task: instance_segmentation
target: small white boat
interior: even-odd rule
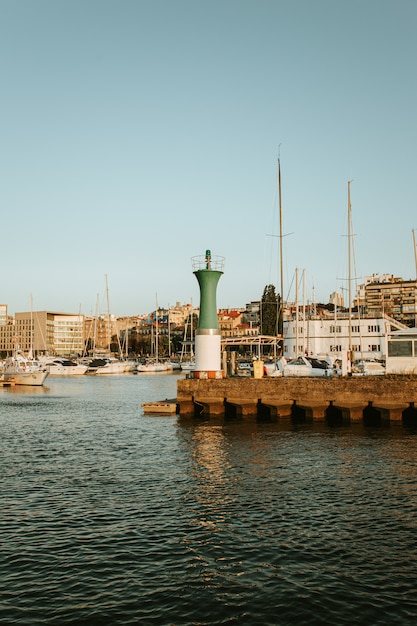
[[[103,364],[98,366],[95,370],[95,375],[103,375],[120,374],[128,372],[126,362],[119,360],[115,358],[107,358]]]
[[[137,373],[152,373],[167,372],[172,371],[172,367],[169,363],[165,362],[155,361],[151,360],[144,363],[139,363],[137,366]]]
[[[165,401],[161,402],[149,402],[141,404],[141,406],[143,409],[144,413],[167,414],[173,414],[177,413],[177,406],[176,402],[170,401]]]
[[[12,382],[16,385],[37,386],[42,386],[49,373],[48,369],[37,360],[25,356],[21,351],[17,349],[13,356],[4,361],[3,370],[3,382]]]
[[[195,362],[193,361],[189,361],[185,362],[185,361],[180,363],[182,372],[183,371],[194,371],[195,369]]]
[[[131,362],[123,361],[113,357],[99,356],[94,356],[87,364],[87,374],[106,375],[112,375],[126,373],[131,370]]]
[[[83,364],[78,363],[69,359],[58,357],[41,357],[39,360],[41,364],[47,368],[51,376],[67,376],[82,375],[86,373],[88,366]]]

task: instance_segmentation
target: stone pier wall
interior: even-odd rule
[[[387,376],[373,376],[375,377],[320,378],[316,379],[308,378],[227,378],[222,380],[180,379],[177,384],[177,399],[180,415],[195,415],[197,407],[203,407],[202,412],[208,414],[222,414],[224,407],[239,406],[239,414],[256,414],[260,406],[267,407],[292,406],[309,407],[318,418],[322,417],[329,406],[350,407],[351,420],[354,414],[354,407],[376,406],[385,407],[391,411],[391,420],[396,414],[398,419],[401,415],[401,411],[409,407],[417,406],[417,377]]]

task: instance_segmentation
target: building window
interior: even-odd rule
[[[388,341],[388,357],[412,357],[412,341]]]

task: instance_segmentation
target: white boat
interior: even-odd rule
[[[194,371],[195,367],[195,362],[193,361],[184,361],[180,363],[181,369],[183,371]]]
[[[39,362],[48,369],[50,376],[67,376],[82,375],[86,373],[88,366],[62,357],[39,357]]]
[[[173,370],[172,366],[167,362],[163,362],[154,360],[150,360],[143,363],[139,363],[136,368],[138,373],[151,373],[168,372]]]
[[[97,375],[120,374],[128,372],[128,365],[125,361],[121,361],[113,357],[103,359],[103,363],[98,365],[95,369],[95,374]]]
[[[16,385],[37,386],[42,386],[49,373],[48,369],[37,360],[27,357],[17,348],[14,355],[5,360],[3,366],[3,376],[2,378],[4,382],[12,382]]]
[[[94,358],[92,362],[90,362],[88,369],[88,373],[94,373],[97,375],[115,375],[125,373],[131,370],[131,363],[124,360],[122,357],[119,359],[113,356],[111,352],[111,320],[109,300],[108,278],[106,273],[105,277],[106,283],[107,320],[107,349],[105,353],[99,357]],[[119,335],[117,332],[117,339],[119,351],[120,356],[122,352]]]
[[[172,371],[173,369],[172,365],[167,361],[163,361],[159,360],[159,339],[158,316],[159,305],[156,297],[155,322],[155,341],[154,345],[155,349],[155,353],[154,357],[146,360],[138,364],[136,369],[138,373],[166,373]]]
[[[86,362],[87,368],[87,374],[105,375],[106,374],[120,374],[130,372],[132,372],[135,365],[130,361],[122,361],[114,357],[101,355],[102,356],[94,356]]]
[[[156,414],[173,414],[177,413],[177,406],[176,402],[164,401],[166,402],[154,402],[142,403],[141,406],[145,414],[153,413]]]
[[[293,376],[294,377],[331,377],[334,375],[334,371],[332,367],[330,367],[327,361],[316,358],[299,356],[295,359],[288,361],[284,366],[282,375],[285,377]]]

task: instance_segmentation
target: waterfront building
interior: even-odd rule
[[[392,332],[388,337],[388,344],[386,364],[386,372],[393,374],[413,375],[417,374],[417,327],[404,330]]]
[[[385,360],[387,353],[387,336],[395,330],[405,330],[407,326],[386,315],[378,317],[360,316],[356,313],[342,312],[333,317],[320,315],[312,316],[304,320],[301,315],[298,320],[293,318],[284,320],[284,339],[283,356],[289,360],[300,355],[325,355],[330,354],[337,358],[341,358],[343,354],[352,353],[352,360]]]
[[[4,347],[7,354],[11,355],[17,342],[20,349],[27,353],[31,351],[36,354],[41,352],[53,355],[66,356],[77,354],[82,354],[84,345],[83,327],[84,323],[84,315],[77,314],[45,311],[38,311],[34,312],[19,312],[15,314],[12,337],[8,332],[8,344]]]

